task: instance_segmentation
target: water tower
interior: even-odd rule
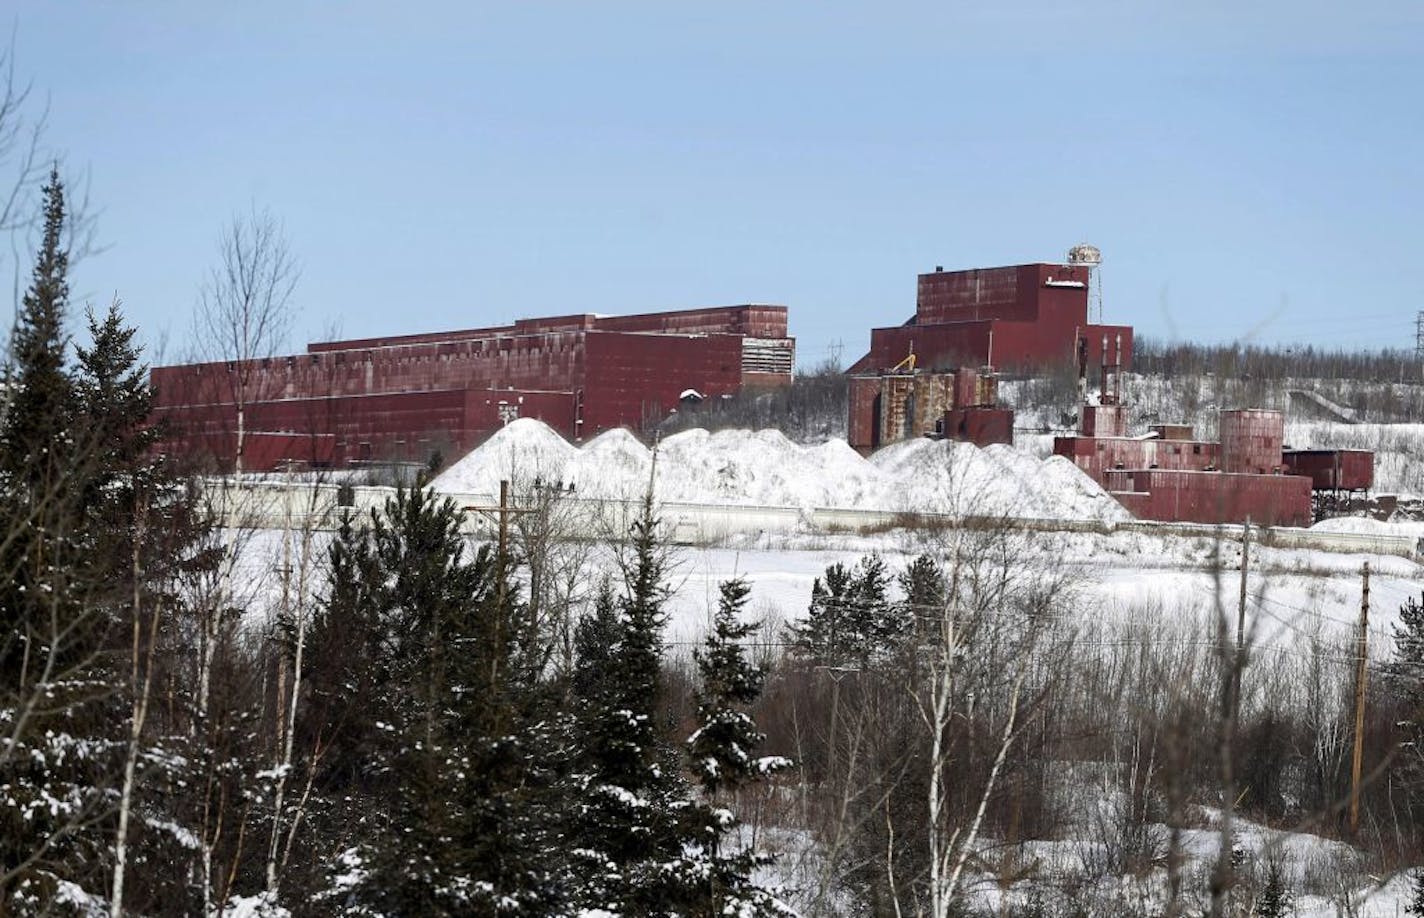
[[[1101,325],[1103,321],[1100,268],[1102,260],[1101,250],[1091,244],[1081,243],[1069,249],[1066,262],[1073,266],[1082,266],[1088,269],[1090,297],[1089,318],[1092,319],[1092,305],[1096,304],[1096,322]]]

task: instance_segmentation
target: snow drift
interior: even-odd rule
[[[841,439],[803,447],[775,430],[727,430],[711,433],[699,428],[665,438],[657,451],[656,499],[663,501],[716,504],[1014,516],[1029,518],[1124,520],[1131,516],[1083,472],[1062,456],[1041,459],[1001,444],[982,449],[967,443],[921,439],[895,443],[864,459]],[[581,447],[571,445],[541,421],[521,418],[509,424],[434,480],[432,487],[446,493],[496,493],[500,479],[557,484],[588,498],[635,499],[643,494],[652,475],[653,452],[626,429],[604,432]]]

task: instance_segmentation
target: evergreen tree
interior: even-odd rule
[[[1291,898],[1282,878],[1279,864],[1273,862],[1269,865],[1265,885],[1255,907],[1254,914],[1257,918],[1284,918],[1291,913]]]
[[[899,584],[904,596],[903,604],[905,615],[922,642],[935,640],[938,630],[928,624],[938,620],[945,610],[948,588],[943,570],[933,558],[927,555],[921,555],[914,559],[911,563],[899,576]]]
[[[94,452],[97,471],[85,502],[131,507],[134,490],[152,483],[155,464],[149,453],[161,435],[161,428],[149,423],[152,398],[148,383],[147,367],[140,362],[140,349],[133,341],[137,329],[127,325],[116,302],[98,319],[91,310],[86,314],[92,345],[76,347],[78,376],[75,382],[76,412],[85,430],[85,444]]]
[[[754,868],[766,861],[748,847],[728,850],[737,828],[736,815],[722,804],[733,802],[741,789],[791,765],[789,761],[779,756],[756,757],[756,749],[765,739],[746,709],[760,697],[766,672],[747,661],[742,643],[756,626],[741,619],[750,589],[744,580],[736,579],[721,583],[719,604],[712,629],[702,649],[695,654],[701,683],[697,694],[699,727],[687,740],[690,769],[704,793],[704,803],[691,809],[695,830],[690,835],[691,862],[684,871],[692,898],[689,914],[724,915],[786,914],[785,908],[751,880]]]
[[[805,620],[790,627],[792,643],[798,656],[816,665],[831,666],[863,666],[882,660],[896,650],[914,624],[904,604],[891,603],[888,594],[890,578],[885,561],[876,554],[861,559],[853,569],[839,563],[828,566],[822,577],[813,582],[811,603]]]
[[[606,593],[596,603],[592,620],[579,624],[580,655],[574,675],[579,720],[570,792],[579,800],[568,831],[574,852],[569,869],[575,878],[578,905],[630,915],[662,915],[679,901],[682,878],[676,869],[683,857],[683,815],[688,806],[675,767],[667,767],[675,759],[655,724],[660,692],[660,662],[666,598],[665,560],[656,536],[657,523],[649,498],[632,530],[631,557],[625,569],[623,593],[610,605]]]
[[[44,187],[43,234],[30,285],[25,292],[10,343],[10,362],[4,375],[5,403],[4,422],[0,429],[0,469],[9,477],[12,486],[28,485],[32,489],[56,481],[56,474],[72,464],[69,416],[73,406],[72,384],[65,370],[67,337],[63,328],[68,308],[68,252],[62,247],[66,216],[63,186],[55,169]]]
[[[92,895],[103,890],[107,836],[103,830],[118,749],[111,736],[113,677],[105,655],[113,621],[112,585],[92,575],[93,531],[87,524],[83,498],[97,467],[93,457],[76,448],[73,432],[74,386],[66,370],[67,255],[62,242],[65,225],[64,191],[54,171],[44,189],[43,233],[34,268],[11,338],[9,360],[3,375],[4,406],[0,421],[0,723],[7,738],[0,751],[0,883],[0,912],[32,913],[46,910],[63,883],[67,894]]]
[[[399,492],[368,524],[354,526],[346,520],[332,547],[330,587],[312,631],[313,653],[339,655],[343,663],[312,672],[313,689],[346,735],[329,777],[333,795],[370,783],[370,795],[357,856],[369,869],[353,901],[389,914],[548,914],[560,899],[555,874],[544,855],[548,817],[540,808],[552,780],[542,767],[541,733],[532,722],[534,689],[514,652],[520,604],[506,562],[486,546],[467,559],[455,504],[419,489]],[[333,696],[352,689],[365,711],[346,710]],[[354,611],[348,626],[337,617]]]
[[[1419,599],[1410,596],[1400,608],[1399,622],[1394,625],[1395,656],[1388,666],[1388,681],[1403,704],[1404,714],[1397,723],[1400,743],[1414,750],[1424,749],[1424,595]],[[1397,756],[1392,766],[1394,778],[1405,791],[1407,804],[1416,816],[1424,815],[1424,768],[1417,753]]]
[[[852,624],[849,611],[853,598],[853,585],[850,571],[842,563],[834,563],[826,568],[823,576],[813,580],[811,602],[804,621],[788,626],[793,646],[799,657],[815,665],[838,666],[848,661],[854,642],[851,632]]]
[[[892,602],[889,597],[891,578],[887,564],[881,556],[874,554],[861,559],[855,570],[854,577],[855,588],[852,608],[857,631],[862,641],[861,653],[864,658],[882,660],[897,650],[901,641],[913,628],[913,619],[903,604]]]

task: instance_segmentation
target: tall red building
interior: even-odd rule
[[[516,417],[536,417],[572,439],[617,426],[640,426],[665,416],[691,391],[704,398],[736,393],[745,387],[789,384],[794,366],[794,340],[787,335],[787,310],[784,306],[744,305],[614,317],[579,315],[520,320],[508,326],[310,344],[304,354],[255,361],[242,368],[225,362],[159,367],[152,371],[156,415],[172,425],[168,449],[210,456],[220,469],[233,466],[239,402],[244,406],[243,469],[266,470],[287,463],[327,466],[365,460],[425,461],[437,450],[448,459],[464,453],[489,432]]]
[[[1106,363],[1126,368],[1131,364],[1132,326],[1093,324],[1089,317],[1090,268],[1086,265],[1038,264],[919,274],[916,313],[902,325],[872,329],[871,351],[849,368],[851,373],[874,372],[895,366],[913,352],[918,367],[929,369],[990,366],[1009,370],[1060,365],[1075,366],[1084,355],[1090,367]]]

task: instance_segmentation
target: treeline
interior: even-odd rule
[[[698,403],[686,403],[656,426],[665,435],[696,428],[712,430],[777,428],[796,442],[812,442],[846,435],[848,379],[837,363],[827,362],[808,370],[800,370],[789,385],[767,389],[749,389],[727,397],[707,399]]]
[[[1288,901],[1310,896],[1352,915],[1377,884],[1424,861],[1424,772],[1418,752],[1424,737],[1424,605],[1411,599],[1394,631],[1370,637],[1382,662],[1368,666],[1358,828],[1349,817],[1358,645],[1330,608],[1289,609],[1292,639],[1263,637],[1283,611],[1267,592],[1238,640],[1235,606],[1135,604],[1112,617],[1085,606],[1076,574],[1008,525],[1001,529],[923,534],[924,554],[897,573],[876,556],[828,568],[817,581],[806,616],[788,633],[788,649],[757,712],[776,748],[801,762],[798,819],[816,838],[820,870],[803,900],[813,914],[1073,916],[1288,915]],[[1345,840],[1305,856],[1261,826]],[[847,896],[855,908],[836,911],[837,896]]]
[[[89,323],[93,344],[67,360],[65,214],[61,181],[53,174],[44,189],[43,235],[5,370],[0,442],[0,914],[278,915],[776,915],[786,908],[752,879],[762,860],[740,834],[735,801],[789,763],[756,752],[763,739],[746,710],[759,697],[764,672],[743,653],[745,584],[725,582],[713,629],[695,657],[689,722],[667,720],[662,632],[670,584],[651,503],[610,550],[619,563],[592,586],[588,613],[573,621],[548,609],[561,594],[557,564],[523,556],[512,539],[470,550],[459,509],[421,489],[398,492],[380,511],[343,521],[327,545],[310,530],[281,532],[271,584],[252,565],[264,536],[228,526],[230,513],[154,453],[145,370],[117,306]]]
[[[1273,380],[1304,379],[1351,380],[1419,385],[1424,384],[1424,363],[1413,352],[1399,349],[1357,350],[1318,348],[1311,345],[1295,346],[1273,346],[1226,344],[1209,345],[1179,342],[1169,343],[1141,336],[1134,343],[1134,369],[1143,374],[1176,376],[1213,374],[1240,378],[1255,377]]]

